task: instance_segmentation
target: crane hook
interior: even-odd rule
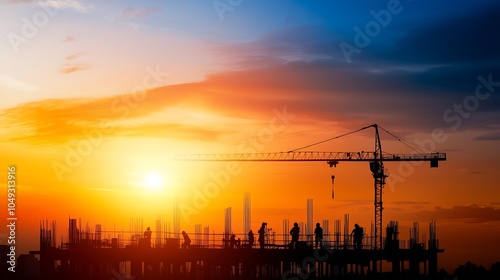
[[[329,161],[328,163],[331,169],[331,173],[332,187],[332,199],[334,199],[334,184],[335,174],[336,166],[338,163],[338,161]]]
[[[334,183],[335,175],[331,175],[332,185],[332,193],[331,196],[332,194],[332,199],[334,199]]]

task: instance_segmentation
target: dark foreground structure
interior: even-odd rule
[[[391,272],[386,274],[384,278],[391,279],[427,279],[437,275],[437,254],[443,250],[399,249],[395,250],[330,250],[296,249],[292,250],[270,249],[244,249],[236,250],[214,249],[196,249],[186,250],[163,248],[131,248],[102,249],[94,248],[75,248],[68,250],[48,248],[39,252],[41,259],[41,279],[100,279],[104,280],[115,279],[119,280],[124,279],[235,279],[361,279],[380,278],[378,274],[373,273],[374,261],[383,260],[391,262]],[[421,265],[425,268],[421,272]]]
[[[40,251],[33,251],[29,253],[40,258],[40,279],[83,279],[109,280],[204,279],[430,279],[437,279],[438,269],[438,254],[443,252],[435,238],[435,223],[430,224],[430,238],[426,244],[418,243],[418,229],[414,226],[413,230],[415,237],[407,242],[398,239],[398,224],[393,221],[386,229],[383,250],[375,250],[370,248],[369,236],[365,237],[368,243],[356,251],[350,242],[349,235],[336,232],[330,236],[325,236],[322,249],[313,249],[312,239],[306,236],[302,238],[294,249],[290,249],[285,242],[278,242],[274,239],[269,239],[264,249],[255,247],[251,248],[243,241],[241,248],[230,248],[224,240],[216,238],[212,234],[212,244],[197,241],[188,249],[181,249],[180,240],[175,238],[165,238],[160,242],[136,235],[136,239],[126,244],[117,238],[104,239],[102,231],[91,235],[70,227],[70,242],[56,247],[53,239],[56,235],[50,230],[41,228],[40,243]],[[377,271],[377,262],[382,262],[383,271]],[[204,240],[208,241],[210,237],[203,236]]]

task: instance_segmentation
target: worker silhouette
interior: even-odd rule
[[[258,229],[259,236],[258,240],[261,249],[264,249],[265,243],[265,228],[267,224],[266,222],[263,222],[259,230]]]
[[[230,249],[234,249],[236,247],[237,243],[235,234],[232,234],[229,241],[229,247]]]
[[[150,229],[150,227],[147,227],[146,231],[144,231],[144,238],[151,240],[152,232]]]
[[[190,248],[191,240],[188,235],[185,231],[182,231],[182,235],[184,239],[184,241],[181,247],[183,249],[188,249]]]
[[[148,247],[151,247],[151,242],[152,230],[151,232],[150,227],[147,227],[146,232],[145,230],[143,235],[146,240]]]
[[[353,239],[353,243],[354,249],[359,250],[362,248],[363,230],[364,229],[357,224],[354,224],[355,228],[353,230],[352,229],[351,236],[355,237]]]
[[[248,248],[252,248],[254,244],[254,235],[251,229],[248,234],[248,242],[249,240]]]
[[[315,247],[319,249],[320,249],[324,246],[322,246],[323,234],[323,230],[319,223],[317,223],[314,231],[315,239]],[[318,246],[319,244],[319,248]]]
[[[295,221],[294,226],[290,231],[290,233],[292,237],[290,245],[290,248],[296,248],[297,244],[297,243],[299,240],[300,229],[297,222],[296,223]]]

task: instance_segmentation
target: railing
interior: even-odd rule
[[[153,248],[180,248],[184,241],[180,234],[168,232],[153,232],[153,236],[149,242],[139,234],[126,232],[115,233],[101,232],[99,235],[95,234],[87,234],[86,237],[94,238],[101,235],[103,239],[79,239],[77,243],[72,244],[66,243],[61,244],[60,249],[68,249],[78,247],[109,248],[121,248],[149,246]],[[228,235],[223,233],[200,234],[188,233],[191,238],[191,248],[201,248],[222,249],[231,247],[230,241],[226,239]],[[336,250],[354,250],[352,237],[347,234],[334,233],[323,235],[322,248]],[[265,249],[288,249],[290,235],[273,233],[265,236]],[[426,249],[426,244],[422,243],[417,246],[411,240],[398,240],[398,249],[416,249],[414,248]],[[304,248],[316,248],[315,244],[314,235],[301,234],[299,240]],[[362,249],[374,249],[375,243],[375,236],[365,235],[363,239]],[[248,248],[248,240],[246,235],[240,234],[235,234],[237,241],[239,237],[239,248]],[[429,248],[434,249],[439,248],[439,244],[438,240],[429,240]],[[252,248],[260,248],[258,240],[258,235],[255,235],[255,241]],[[236,244],[233,248],[237,249]]]

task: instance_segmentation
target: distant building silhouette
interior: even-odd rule
[[[225,209],[224,215],[225,219],[224,226],[224,238],[226,241],[229,240],[232,233],[232,209],[233,208],[229,207]]]
[[[38,277],[40,273],[40,262],[34,255],[28,254],[22,254],[18,257],[17,262],[17,273],[23,277],[25,279],[31,278]]]
[[[313,232],[315,228],[314,226],[313,209],[313,199],[307,199],[307,214],[306,229],[302,230],[306,233],[307,239],[305,239],[305,240],[309,246],[313,246]]]
[[[251,197],[249,192],[246,192],[244,195],[243,210],[243,233],[248,233],[251,229]]]
[[[8,258],[7,254],[9,254],[10,250],[10,246],[8,245],[0,245],[0,276],[2,276],[1,279],[7,279],[7,278],[9,271],[7,270],[10,265],[8,263]]]

